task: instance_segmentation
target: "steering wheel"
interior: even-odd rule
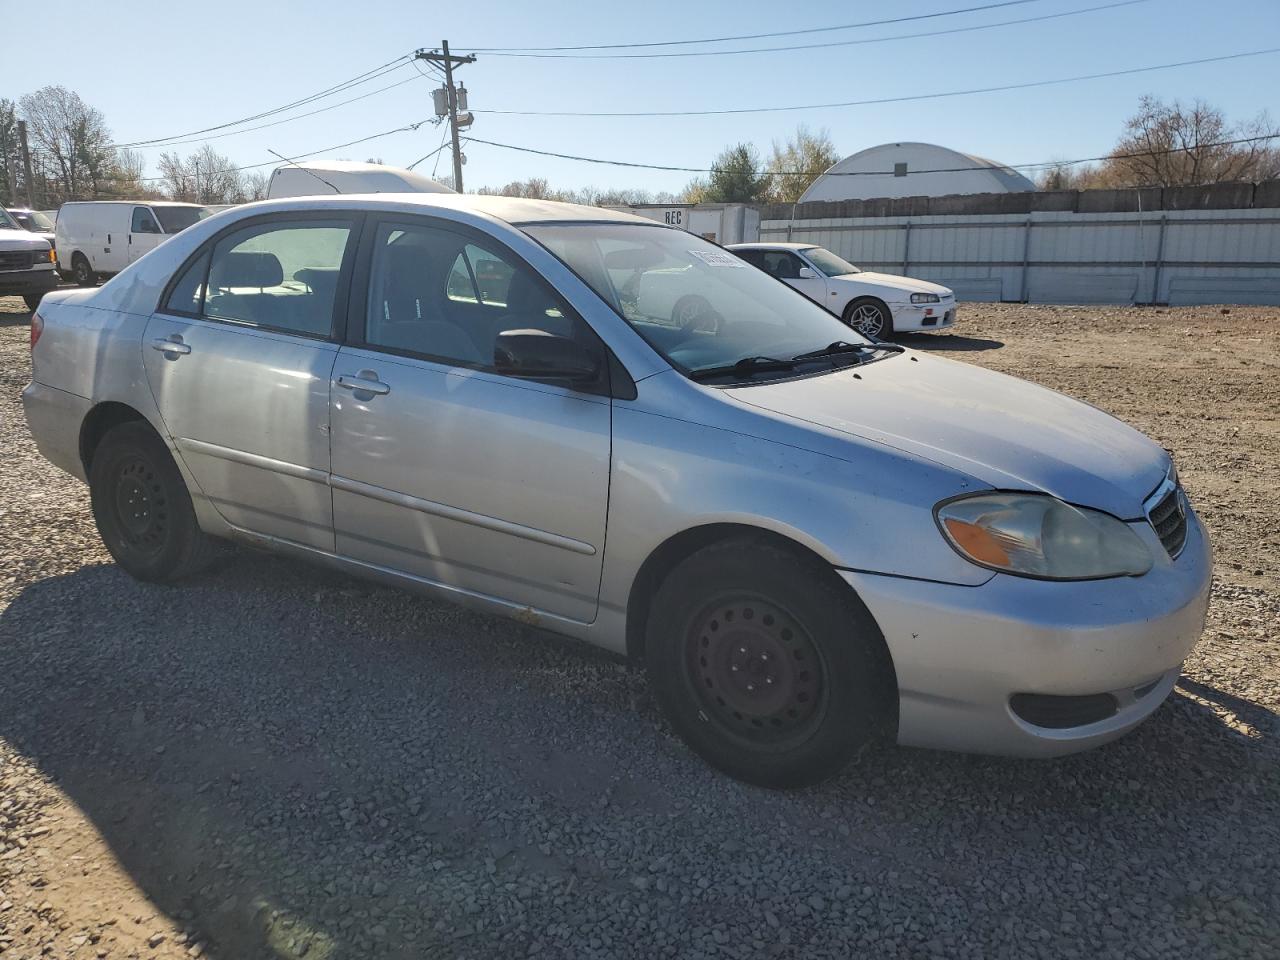
[[[714,334],[718,332],[723,318],[704,297],[697,295],[687,295],[680,298],[673,307],[672,316],[673,323],[679,328],[682,335],[686,338],[699,333],[707,333]]]

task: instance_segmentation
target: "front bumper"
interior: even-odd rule
[[[0,271],[0,296],[23,295],[48,292],[58,285],[58,277],[52,263],[42,267],[22,270]]]
[[[1075,752],[1115,739],[1139,724],[1159,706],[1177,681],[1181,664],[1203,631],[1211,577],[1211,545],[1198,519],[1188,511],[1188,541],[1176,561],[1169,558],[1148,523],[1131,524],[1157,557],[1154,568],[1142,577],[1076,582],[1047,582],[998,574],[979,587],[960,586],[841,571],[880,625],[892,656],[899,686],[899,744],[1002,755],[1045,757]],[[1009,702],[1017,694],[1081,697],[1112,693],[1117,707],[1109,717],[1077,726],[1037,726],[1017,714]]]
[[[955,300],[945,298],[938,303],[922,304],[898,303],[889,305],[893,320],[895,332],[929,331],[954,326],[957,314],[957,306]]]

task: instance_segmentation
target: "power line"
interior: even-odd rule
[[[980,31],[999,27],[1046,21],[1149,2],[1151,0],[1121,0],[1102,5],[1032,17],[1020,18],[981,24],[889,36],[807,44],[726,50],[684,51],[652,53],[596,54],[550,53],[511,53],[490,55],[545,59],[594,60],[619,60],[704,57],[797,51],[882,43],[893,41],[924,38]]]
[[[443,130],[440,145],[436,148],[408,165],[405,169],[412,170],[419,164],[433,156],[437,156],[445,148],[445,140],[448,135],[448,129],[447,125],[442,124]]]
[[[1111,153],[1106,155],[1068,160],[1056,160],[1017,164],[994,164],[906,171],[905,176],[918,176],[926,174],[961,173],[994,170],[1049,168],[1118,159],[1130,159],[1186,152],[1182,147],[1164,150],[1151,150],[1127,153]],[[619,167],[693,173],[711,173],[716,168],[702,168],[621,161],[573,155],[496,142],[468,136],[465,141],[536,155]],[[1280,133],[1197,144],[1196,148],[1203,149],[1250,144],[1280,139]],[[821,176],[903,176],[893,169],[880,171],[825,171]],[[775,176],[811,176],[813,171],[762,171],[760,175]]]
[[[166,142],[217,131],[262,119],[269,116],[296,108],[377,78],[402,67],[410,55],[404,54],[391,61],[348,80],[294,101],[253,115],[205,128],[188,132],[150,139],[112,145],[118,148],[128,148],[157,145]]]
[[[782,106],[702,110],[654,111],[540,111],[485,109],[475,109],[474,113],[501,115],[575,117],[665,117],[751,114],[837,108],[910,102],[1013,90],[1034,88],[1130,75],[1197,65],[1222,62],[1278,53],[1279,47],[1212,57],[1076,76],[1003,85],[932,93],[829,103]]]
[[[535,47],[470,48],[475,52],[497,55],[513,55],[517,52],[562,52],[592,50],[646,48],[660,46],[679,46],[747,40],[755,40],[861,28],[937,18],[1006,7],[1024,5],[1042,0],[1001,0],[1003,1],[930,13],[845,24],[756,34],[647,42],[569,46]]]
[[[412,76],[361,95],[304,113],[255,126],[222,132],[206,137],[181,140],[172,140],[162,144],[155,145],[155,147],[170,147],[194,143],[201,143],[273,127],[299,120],[363,100],[386,91],[418,80],[420,76]]]
[[[430,118],[368,136],[310,151],[293,155],[293,160],[307,159],[314,156],[367,142],[401,132],[416,131]],[[228,168],[219,172],[228,173],[236,173],[260,168],[277,164],[276,159],[260,163]],[[170,179],[164,176],[138,178],[138,182],[156,182]]]

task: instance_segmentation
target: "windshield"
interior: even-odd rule
[[[38,211],[23,210],[9,211],[23,229],[34,232],[53,232],[55,228],[54,222],[44,214]]]
[[[769,357],[787,359],[806,352],[819,351],[837,341],[868,342],[835,317],[799,293],[730,253],[692,234],[663,227],[610,223],[526,225],[522,228],[577,273],[669,362],[686,373],[737,363],[747,358]]]
[[[211,211],[204,207],[181,207],[157,206],[151,208],[158,218],[166,234],[176,233],[211,215]]]
[[[9,213],[0,207],[0,228],[9,229],[22,229],[19,225]]]
[[[827,277],[861,272],[859,268],[821,246],[803,249],[803,254]]]

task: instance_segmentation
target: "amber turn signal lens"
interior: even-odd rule
[[[1007,567],[1011,565],[1010,557],[988,530],[980,526],[953,518],[946,518],[944,522],[948,532],[957,546],[975,560],[992,566]]]

